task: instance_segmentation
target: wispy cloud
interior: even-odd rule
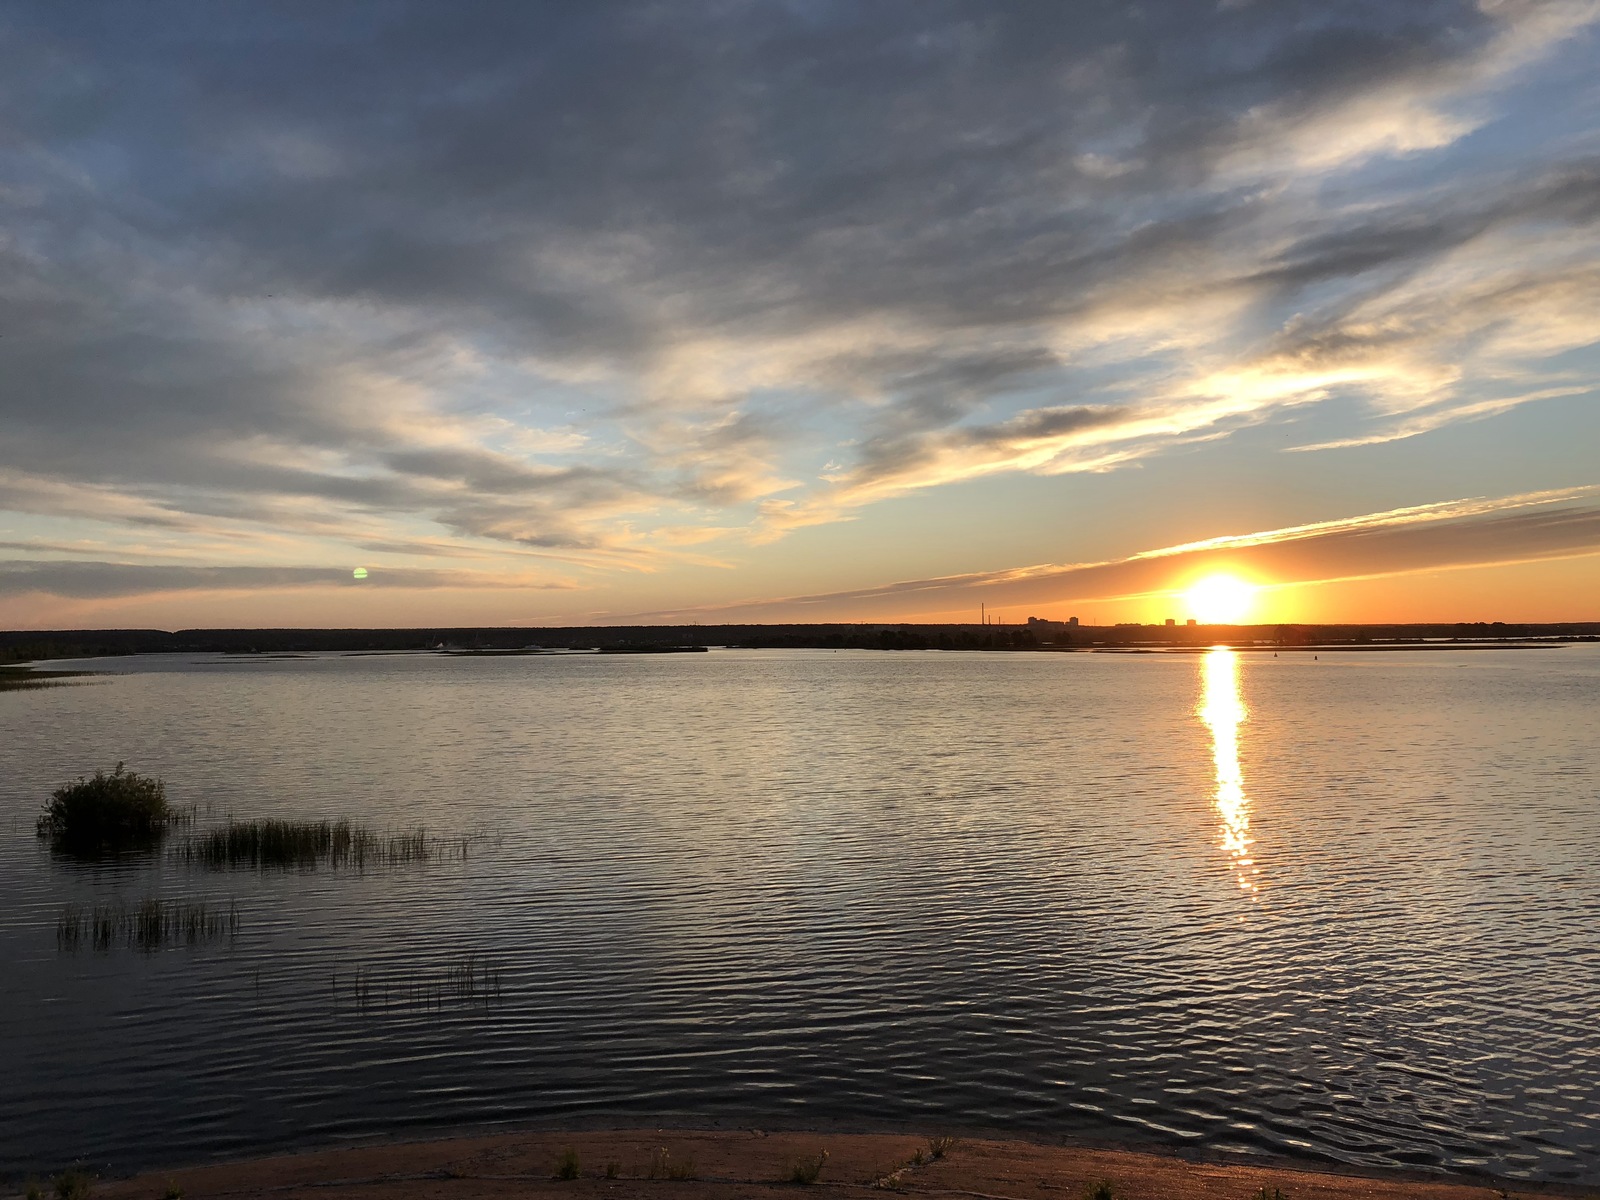
[[[722,605],[632,614],[633,619],[730,621],[894,619],[904,614],[944,614],[975,611],[981,602],[991,605],[1048,604],[1121,599],[1174,591],[1198,575],[1224,567],[1278,585],[1378,577],[1424,571],[1600,554],[1600,484],[1497,498],[1471,498],[1410,507],[1147,550],[1125,558],[1092,563],[1048,564],[888,583],[880,586]]]
[[[187,592],[264,592],[330,587],[425,590],[440,589],[499,589],[542,590],[570,588],[570,583],[481,572],[405,569],[375,569],[357,579],[352,570],[340,568],[236,566],[222,567],[140,564],[82,560],[25,560],[0,562],[0,598],[31,594],[66,599],[103,599]]]

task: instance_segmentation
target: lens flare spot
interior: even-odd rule
[[[368,576],[368,572],[366,568],[358,566],[353,570],[352,575],[355,580],[365,580]]]

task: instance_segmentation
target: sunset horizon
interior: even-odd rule
[[[486,5],[476,21],[362,5],[343,22],[98,9],[16,4],[0,26],[13,67],[0,319],[0,627],[535,625],[710,619],[945,620],[983,605],[1050,616],[1089,606],[1106,622],[1163,616],[1205,570],[1250,576],[1264,621],[1582,620],[1600,617],[1600,406],[1596,402],[1600,163],[1591,61],[1600,18],[1588,3],[1484,3],[1292,13],[1231,3],[1158,22],[1093,7],[1064,22],[1027,8],[794,12],[779,6],[586,13]]]
[[[725,1200],[816,1193],[857,1200],[1546,1200],[1600,1189],[1600,0],[0,0],[0,1062],[0,1200]]]

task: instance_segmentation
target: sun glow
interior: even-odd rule
[[[1237,624],[1243,622],[1255,605],[1257,586],[1231,575],[1218,574],[1204,577],[1189,587],[1183,594],[1183,598],[1194,618],[1203,624]]]

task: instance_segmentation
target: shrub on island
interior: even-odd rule
[[[87,857],[155,847],[179,815],[167,802],[163,781],[126,770],[120,761],[112,773],[97,771],[93,777],[82,777],[55,790],[36,823],[38,837],[49,840],[53,849],[71,855]]]

